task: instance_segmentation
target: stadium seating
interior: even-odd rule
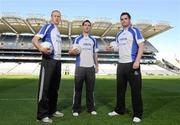
[[[16,35],[1,35],[0,40],[0,42],[2,46],[2,48],[8,48],[15,49],[16,47],[16,41],[17,43],[16,38],[17,38]]]
[[[38,75],[40,70],[40,63],[16,63],[13,62],[9,63],[0,63],[0,74],[27,74]],[[141,68],[142,75],[160,75],[164,76],[169,75],[177,75],[177,73],[173,72],[170,71],[157,65],[151,65],[143,64],[142,63]],[[100,64],[99,66],[99,70],[98,75],[112,75],[116,74],[116,70],[117,64],[113,63],[115,64]],[[74,75],[75,68],[75,64],[70,64],[64,63],[62,66],[62,74],[67,74]]]
[[[180,70],[180,63],[174,58],[167,58],[165,59],[166,58],[162,59],[165,60],[163,61],[169,63],[175,67]]]
[[[99,38],[96,39],[98,44],[99,50],[100,51],[105,51],[106,43],[102,40]]]
[[[7,63],[9,62],[5,63],[1,62],[0,65],[0,74],[8,74],[12,69],[13,71],[14,67],[15,67],[19,64],[15,62],[13,63]]]
[[[141,65],[141,70],[143,75],[177,75],[177,74],[168,70],[157,65],[143,65],[145,64]]]
[[[149,41],[145,41],[144,45],[145,43],[144,51],[147,53],[157,53],[158,51]]]
[[[69,38],[67,37],[62,37],[62,49],[64,50],[68,50],[70,46],[71,42]]]
[[[18,39],[17,48],[20,49],[35,49],[32,43],[32,40],[33,36],[30,36],[20,35]]]
[[[39,63],[41,60],[41,54],[33,45],[31,41],[33,37],[47,21],[46,19],[42,18],[35,18],[37,17],[24,19],[15,16],[9,17],[0,17],[10,25],[2,22],[0,26],[2,26],[7,30],[5,31],[1,30],[0,37],[0,61],[3,63],[0,63],[0,74],[8,74],[6,73],[14,74],[22,72],[26,74],[27,73],[34,74],[38,74],[40,66]],[[114,24],[109,21],[96,21],[93,22],[91,34],[95,37],[98,43],[99,47],[98,58],[99,56],[100,69],[99,74],[115,74],[116,68],[116,64],[115,64],[118,60],[118,52],[107,53],[105,50],[106,46],[111,42],[115,41],[115,36],[118,31],[122,30],[122,27],[120,23],[116,23]],[[58,25],[58,29],[59,29],[61,33],[62,43],[62,52],[63,72],[64,73],[68,71],[70,74],[74,74],[74,70],[75,66],[74,67],[75,57],[73,56],[69,56],[68,51],[69,47],[71,46],[72,42],[76,36],[82,33],[82,29],[81,25],[83,20],[76,20],[70,21],[62,19],[62,24]],[[146,74],[151,73],[149,74],[167,75],[165,74],[171,75],[170,71],[167,73],[165,69],[153,66],[156,62],[155,56],[158,51],[149,41],[145,41],[145,48],[141,62],[143,64],[153,64],[151,65],[142,65],[142,73]],[[168,23],[160,24],[148,24],[143,22],[137,25],[133,23],[133,25],[139,28],[142,32],[145,39],[148,39],[154,36],[167,30],[172,28]],[[151,29],[155,29],[158,28],[157,31]],[[175,65],[178,66],[176,61]],[[14,28],[14,24],[18,24],[15,26]],[[10,62],[6,64],[4,62]],[[25,71],[21,71],[22,68]],[[147,30],[142,30],[144,28]]]

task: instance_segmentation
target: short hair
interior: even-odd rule
[[[91,26],[91,22],[88,20],[84,20],[86,21],[83,21],[82,25],[83,27],[86,22],[90,23]]]
[[[120,17],[125,16],[123,15],[127,15],[129,19],[131,19],[131,15],[127,12],[123,12],[123,14],[122,12]]]
[[[53,10],[51,13],[51,18],[53,14],[55,12],[57,12],[61,14],[59,10]]]

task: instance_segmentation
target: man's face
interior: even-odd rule
[[[131,20],[129,19],[128,15],[124,15],[120,17],[120,20],[123,27],[127,27],[131,24]]]
[[[85,22],[83,26],[83,32],[88,33],[90,32],[91,28],[91,24],[89,22]]]
[[[61,20],[61,16],[59,12],[53,12],[52,16],[51,17],[52,22],[56,25],[58,25],[59,24]]]

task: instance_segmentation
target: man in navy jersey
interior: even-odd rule
[[[133,122],[141,122],[141,120],[143,112],[143,105],[142,101],[141,92],[142,81],[140,69],[140,60],[143,54],[144,46],[144,41],[145,41],[140,30],[133,26],[132,27],[131,21],[131,17],[129,13],[125,12],[121,14],[120,18],[122,26],[123,26],[123,30],[116,34],[116,41],[118,49],[119,54],[119,58],[117,70],[117,102],[115,110],[112,112],[108,113],[109,116],[114,116],[125,113],[125,94],[127,86],[127,82],[129,82],[131,89],[132,100],[133,110]],[[108,45],[107,50],[108,51],[114,51],[112,47]]]
[[[57,110],[58,91],[61,78],[61,51],[62,43],[60,35],[60,33],[57,27],[60,22],[61,15],[59,10],[53,10],[51,14],[51,22],[44,25],[40,30],[34,37],[32,41],[34,45],[42,54],[43,55],[41,65],[40,76],[39,80],[38,99],[37,120],[39,120],[46,123],[52,123],[52,119],[51,118],[52,116],[57,117],[61,117],[65,115]],[[51,44],[53,49],[51,52],[50,48],[41,46],[40,41],[41,40],[43,44],[43,42],[49,42],[50,46]]]
[[[86,86],[86,99],[87,111],[92,115],[96,115],[97,113],[95,107],[94,98],[94,94],[95,76],[95,72],[98,72],[98,59],[97,55],[98,49],[98,45],[96,39],[92,37],[89,33],[91,29],[91,23],[89,20],[85,20],[82,24],[83,28],[83,33],[76,37],[71,48],[70,47],[69,54],[72,55],[76,55],[76,60],[75,79],[75,85],[73,99],[73,116],[79,116],[79,114],[81,111],[81,97],[83,85],[83,84],[85,80]],[[78,46],[78,48],[74,48],[74,46]]]

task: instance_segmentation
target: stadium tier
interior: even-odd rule
[[[9,62],[3,63],[0,62],[0,76],[1,74],[5,75],[12,74],[10,75],[24,74],[22,75],[27,74],[38,75],[40,70],[40,63],[32,63],[28,62],[24,63]],[[159,75],[163,76],[172,75],[178,75],[178,73],[172,71],[154,64],[141,64],[141,72],[143,76],[152,76]],[[114,75],[116,74],[116,70],[117,66],[116,64],[100,64],[99,66],[99,70],[98,75]],[[62,74],[69,75],[74,75],[75,67],[75,65],[73,64],[63,64],[62,67]]]
[[[19,17],[11,16],[4,16],[0,18],[0,61],[9,62],[39,62],[41,59],[41,54],[33,46],[31,41],[33,37],[40,29],[44,24],[48,22],[45,18],[28,18],[24,19]],[[108,21],[95,21],[92,25],[91,33],[96,39],[99,45],[99,63],[113,63],[117,62],[118,52],[110,53],[105,52],[106,45],[115,40],[116,33],[122,29],[121,23],[112,23]],[[145,48],[143,57],[140,63],[156,63],[155,54],[159,51],[147,40],[150,38],[172,28],[169,24],[165,23],[161,23],[153,24],[145,22],[134,23],[133,25],[139,28],[142,32],[145,39],[146,39],[145,44]],[[61,33],[62,37],[62,61],[68,63],[74,62],[75,58],[68,55],[68,50],[74,38],[82,32],[82,28],[81,25],[83,20],[79,20],[69,21],[63,19],[61,23],[58,27]]]
[[[174,58],[163,58],[162,61],[164,63],[164,67],[165,67],[170,70],[173,70],[179,73],[180,75],[180,64],[179,60],[178,60]]]

